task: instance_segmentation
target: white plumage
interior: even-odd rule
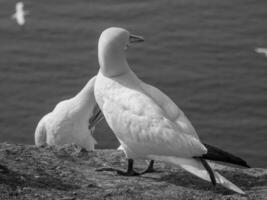
[[[166,161],[180,166],[203,179],[210,181],[209,175],[199,160],[193,158],[207,153],[206,147],[202,144],[195,130],[185,115],[172,100],[158,89],[140,80],[130,68],[125,57],[124,49],[128,44],[130,36],[128,31],[120,28],[108,28],[101,34],[98,45],[98,56],[100,68],[95,84],[95,94],[96,100],[105,117],[106,121],[117,137],[121,145],[120,149],[124,151],[127,157],[133,159],[139,158]],[[243,194],[243,191],[229,181],[224,178],[216,172],[214,172],[217,182],[230,189]]]
[[[65,144],[76,144],[88,150],[94,150],[94,146],[96,142],[92,135],[93,130],[95,124],[90,124],[93,125],[92,129],[89,129],[89,121],[95,123],[89,120],[95,116],[98,107],[96,103],[94,93],[94,89],[95,77],[93,77],[87,84],[75,97],[62,101],[56,105],[53,111],[44,116],[37,125],[35,133],[35,144],[39,146],[43,144],[47,144],[51,146],[61,146]]]
[[[23,2],[19,2],[17,3],[16,4],[16,11],[12,16],[13,19],[15,19],[18,25],[23,26],[26,22],[25,17],[28,13],[28,11],[24,11],[24,6]]]
[[[257,48],[254,50],[258,53],[263,54],[266,56],[267,56],[267,48]]]
[[[139,80],[131,73],[118,77],[120,79],[104,77],[101,72],[97,75],[96,90],[96,97],[98,101],[99,95],[104,96],[105,99],[102,105],[100,104],[103,113],[109,125],[116,135],[129,158],[145,158],[151,155],[164,155],[186,157],[199,156],[206,153],[206,149],[199,141],[193,128],[181,110],[172,103],[161,97],[167,97],[160,93],[153,93],[154,88],[143,83]],[[123,87],[118,81],[123,80],[124,85],[135,85],[140,87],[135,88]],[[102,85],[108,85],[108,88],[102,88],[98,91],[98,82]],[[162,103],[161,106],[154,100],[154,94],[158,96],[157,101]]]

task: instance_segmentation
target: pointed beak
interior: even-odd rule
[[[143,37],[131,34],[130,33],[129,42],[132,43],[137,43],[145,41],[144,40],[144,38]]]

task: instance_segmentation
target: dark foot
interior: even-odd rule
[[[45,143],[46,144],[39,145],[36,147],[41,148],[45,148],[49,146]]]
[[[154,167],[153,169],[154,161],[155,160],[151,160],[147,168],[148,169],[146,169],[142,172],[139,174],[151,173],[155,172]]]
[[[117,170],[117,174],[119,175],[126,176],[137,176],[141,175],[141,174],[133,170],[129,171],[125,171],[127,172],[121,170]]]
[[[134,171],[133,167],[133,163],[134,163],[133,159],[128,159],[128,168],[126,172],[119,169],[117,169],[110,167],[106,167],[95,170],[98,171],[116,171],[117,173],[118,174],[124,176],[137,176],[142,174],[139,173]]]
[[[118,169],[110,167],[102,167],[104,168],[99,168],[95,170],[98,171],[113,171],[117,172],[118,175],[127,176],[137,176],[141,175],[140,173],[136,172],[133,170],[127,171],[129,170],[125,171]]]
[[[119,170],[111,167],[101,167],[103,168],[98,168],[94,171],[117,171]]]

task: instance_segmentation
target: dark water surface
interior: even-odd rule
[[[252,166],[267,167],[267,58],[262,55],[255,53],[254,49],[258,47],[267,47],[267,0],[241,0],[225,1],[213,0],[145,1],[121,0],[117,1],[55,0],[24,0],[25,6],[30,12],[25,29],[20,29],[10,17],[14,10],[15,1],[0,0],[0,93],[1,97],[0,106],[0,142],[22,143],[33,144],[34,129],[40,118],[46,113],[51,111],[57,102],[75,95],[98,70],[97,53],[97,43],[100,32],[109,26],[118,26],[123,27],[136,34],[143,35],[146,41],[141,45],[137,45],[128,50],[128,60],[133,69],[141,79],[159,88],[167,94],[182,108],[197,130],[202,140],[237,154],[248,160]],[[97,128],[96,137],[99,143],[98,148],[116,148],[118,143],[106,124],[104,122]]]

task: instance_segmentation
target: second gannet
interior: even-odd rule
[[[39,122],[36,128],[35,133],[35,144],[38,146],[45,144],[47,144],[50,146],[61,146],[65,144],[75,144],[79,146],[88,150],[94,150],[96,142],[92,135],[95,126],[102,118],[102,114],[99,109],[98,105],[96,103],[94,93],[94,89],[95,77],[93,77],[86,85],[77,95],[72,98],[62,101],[56,105],[53,111],[44,116]]]

